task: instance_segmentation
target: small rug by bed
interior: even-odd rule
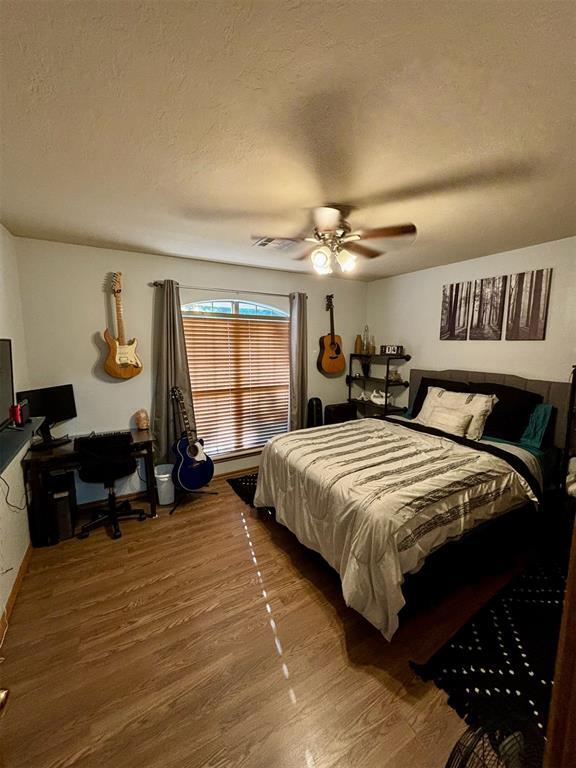
[[[489,734],[497,734],[499,742],[510,734],[520,734],[531,754],[542,753],[550,702],[565,583],[565,571],[558,562],[542,562],[530,567],[495,596],[476,614],[424,665],[411,663],[412,668],[425,680],[432,680],[450,695],[448,702],[469,725],[482,727]]]
[[[227,481],[237,495],[247,504],[252,507],[256,490],[258,475],[257,471],[253,473],[237,477],[229,478]]]

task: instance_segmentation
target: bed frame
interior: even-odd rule
[[[407,603],[400,616],[434,603],[451,592],[454,582],[473,582],[486,576],[487,572],[492,574],[505,571],[530,551],[543,549],[541,520],[533,505],[530,504],[480,524],[463,535],[460,539],[449,541],[429,555],[420,571],[414,574],[406,574],[402,590]],[[554,445],[563,450],[568,418],[569,383],[534,380],[510,375],[459,370],[436,371],[432,370],[412,369],[410,373],[410,407],[416,396],[422,377],[469,382],[493,382],[528,390],[542,395],[544,401],[556,407],[556,420],[554,426]]]
[[[570,391],[570,384],[566,382],[555,382],[525,378],[507,374],[459,370],[446,370],[440,371],[414,369],[410,370],[410,387],[409,402],[411,407],[416,396],[422,377],[469,382],[485,382],[496,383],[514,387],[532,392],[541,395],[545,403],[552,405],[556,409],[554,427],[554,445],[560,449],[564,449],[568,417],[568,407]]]

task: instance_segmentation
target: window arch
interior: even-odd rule
[[[204,315],[209,314],[240,315],[246,317],[271,317],[288,318],[288,313],[273,306],[267,304],[235,299],[209,299],[202,301],[194,302],[183,305],[181,308],[184,314]]]

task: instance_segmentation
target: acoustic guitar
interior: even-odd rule
[[[208,484],[214,475],[214,465],[212,459],[204,452],[203,440],[198,438],[191,426],[185,406],[182,390],[178,387],[172,387],[171,396],[178,405],[184,428],[181,438],[175,443],[172,449],[176,456],[176,460],[172,472],[172,479],[175,486],[186,491],[194,491]]]
[[[111,331],[107,328],[104,333],[104,339],[108,347],[108,354],[104,363],[104,368],[110,376],[122,379],[130,379],[142,372],[142,364],[136,352],[137,342],[135,338],[126,342],[123,314],[121,273],[117,272],[112,274],[112,281],[111,285],[115,300],[116,318],[118,337],[114,337]]]
[[[344,355],[342,351],[342,341],[340,336],[335,334],[334,329],[333,304],[333,294],[326,296],[326,309],[330,314],[330,333],[320,338],[320,350],[317,365],[319,371],[326,375],[338,375],[344,372],[346,367],[346,363]]]

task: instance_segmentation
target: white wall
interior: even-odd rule
[[[576,237],[565,239],[376,281],[368,285],[367,319],[371,332],[375,333],[377,343],[403,344],[412,358],[405,370],[411,367],[436,370],[460,369],[510,373],[522,376],[567,382],[572,364],[576,363]],[[553,268],[546,340],[539,341],[439,341],[442,285],[548,267]]]
[[[354,338],[367,319],[378,343],[403,343],[412,356],[413,367],[437,369],[448,368],[482,369],[550,379],[567,380],[572,362],[576,360],[576,237],[369,283],[198,261],[17,238],[31,386],[38,387],[71,382],[75,388],[79,418],[64,426],[70,433],[127,428],[136,409],[151,406],[153,374],[151,369],[153,289],[147,284],[156,279],[172,278],[185,285],[235,289],[241,296],[243,289],[276,292],[305,291],[309,297],[309,396],[320,396],[325,404],[346,400],[345,378],[328,379],[316,371],[317,338],[328,330],[328,316],[323,305],[325,293],[335,293],[336,329],[343,337],[345,353],[351,352]],[[554,267],[546,341],[537,342],[439,341],[441,289],[445,283],[545,267]],[[102,372],[102,332],[111,319],[111,301],[103,289],[106,273],[117,270],[124,272],[124,303],[127,333],[139,337],[144,373],[127,382],[111,379]],[[220,472],[254,465],[258,459],[252,458],[217,465]],[[211,295],[209,291],[191,294],[182,291],[184,301]],[[139,488],[136,477],[123,491]],[[286,302],[278,298],[277,305],[285,309]]]
[[[355,335],[361,332],[364,323],[366,284],[348,279],[331,279],[277,271],[32,240],[18,239],[29,359],[31,363],[31,386],[35,388],[73,382],[79,418],[65,424],[66,432],[79,433],[94,430],[122,429],[129,426],[134,412],[141,407],[150,409],[153,377],[151,366],[154,289],[147,284],[154,280],[172,278],[185,285],[287,293],[301,290],[308,294],[309,361],[309,396],[320,396],[325,403],[345,401],[347,394],[344,378],[328,379],[317,371],[318,338],[330,329],[324,298],[327,293],[334,293],[336,331],[342,335],[345,352],[351,352]],[[101,371],[102,332],[110,320],[110,298],[103,290],[104,279],[109,271],[122,271],[124,308],[127,335],[139,338],[139,353],[144,365],[143,374],[129,381],[113,380]],[[243,464],[225,462],[218,465],[219,471],[229,471]],[[252,467],[257,461],[252,457],[242,463]],[[191,297],[183,291],[182,299],[193,300],[199,293]],[[286,308],[286,301],[278,300],[278,306]]]
[[[21,296],[21,285],[16,247],[18,242],[0,223],[0,338],[12,338],[12,347],[15,390],[27,386],[28,380],[28,368]]]
[[[19,273],[16,249],[16,241],[5,228],[0,225],[0,338],[11,338],[12,344],[15,388],[27,387],[28,381],[28,371],[24,328],[22,312]],[[8,598],[29,543],[28,521],[26,511],[13,510],[5,502],[6,488],[2,482],[0,486],[0,614],[4,609]],[[10,487],[9,501],[17,506],[23,506],[23,490],[22,473],[19,455],[1,475]]]

